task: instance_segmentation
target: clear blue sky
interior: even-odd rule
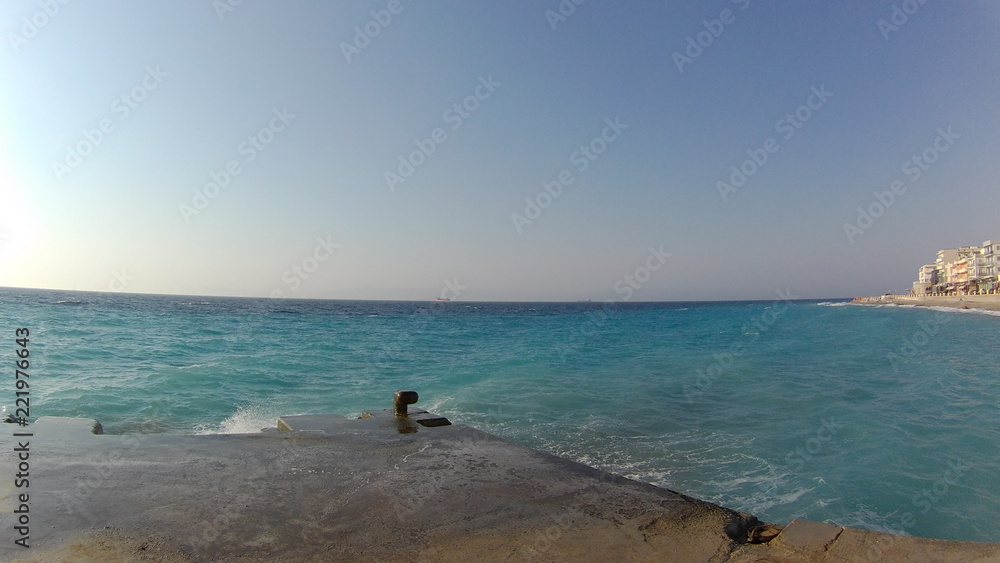
[[[864,295],[905,289],[936,250],[1000,237],[1000,96],[1000,5],[986,0],[909,2],[870,1],[696,2],[447,1],[281,2],[188,0],[162,2],[11,0],[0,3],[0,128],[0,286],[218,295],[348,298],[427,299],[443,294],[465,300],[625,300],[770,299],[781,288],[805,298]],[[728,189],[733,166],[754,172],[734,192]],[[562,175],[573,180],[553,199],[542,187]],[[229,166],[229,184],[216,191],[209,183]],[[872,192],[890,192],[900,192],[884,207]],[[927,152],[934,164],[906,162]],[[859,220],[859,206],[880,216]],[[526,198],[548,207],[526,211]]]

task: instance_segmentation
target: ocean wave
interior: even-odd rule
[[[928,306],[927,309],[929,309],[941,312],[967,314],[977,314],[1000,317],[1000,311],[977,308],[971,308],[966,309],[962,308],[938,306]]]
[[[889,514],[884,514],[870,507],[862,506],[851,512],[847,513],[837,518],[837,524],[844,526],[885,533],[908,536],[909,534],[901,527],[898,514],[894,512]]]
[[[203,425],[196,429],[196,434],[206,435],[213,434],[237,434],[258,433],[267,428],[276,428],[277,417],[290,414],[286,412],[279,412],[279,408],[272,404],[258,402],[251,404],[239,406],[235,412],[214,427]]]
[[[916,309],[925,309],[948,313],[955,313],[976,314],[992,316],[1000,316],[1000,311],[973,307],[966,308],[954,306],[926,305],[890,303],[881,303],[879,304],[861,304],[876,308],[893,308]],[[853,303],[843,303],[844,306]],[[830,306],[838,306],[838,304],[827,305]],[[821,303],[817,305],[825,305]]]

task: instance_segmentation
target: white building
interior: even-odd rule
[[[958,260],[958,249],[944,249],[938,251],[935,264],[936,270],[936,284],[943,285],[951,283],[951,276],[952,264]],[[938,289],[943,289],[939,287]]]
[[[914,295],[924,295],[937,283],[938,275],[937,263],[924,265],[919,268],[917,281],[913,285],[913,291]]]
[[[932,285],[937,283],[937,264],[928,264],[921,267],[918,273],[918,280],[920,283]]]
[[[914,293],[987,290],[997,289],[997,277],[1000,272],[1000,241],[986,240],[981,247],[971,245],[957,248],[938,250],[935,263],[922,266],[918,272],[918,279],[913,285]]]
[[[995,242],[991,240],[983,241],[982,248],[976,259],[976,275],[982,282],[993,283],[997,282],[997,276],[1000,271],[1000,241]]]

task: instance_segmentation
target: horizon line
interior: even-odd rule
[[[555,300],[463,300],[435,301],[435,298],[419,299],[375,299],[316,297],[281,297],[259,296],[219,295],[164,293],[72,289],[40,288],[34,287],[0,286],[0,290],[16,290],[39,291],[66,292],[96,294],[133,295],[161,297],[191,297],[225,299],[262,299],[278,301],[332,301],[422,303],[428,302],[447,303],[582,303],[598,304],[611,303],[615,304],[644,303],[727,303],[750,302],[772,302],[776,299],[738,299],[692,300],[688,299],[674,300],[631,300],[625,301],[609,299],[604,300],[584,299]],[[835,297],[786,299],[786,301],[830,301],[854,299],[856,297]]]

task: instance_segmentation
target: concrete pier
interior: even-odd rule
[[[522,561],[711,561],[715,562],[890,561],[1000,561],[1000,545],[908,538],[798,520],[784,527],[760,523],[754,517],[527,448],[412,408],[405,418],[390,410],[374,411],[360,420],[334,415],[288,416],[261,433],[234,435],[101,435],[94,420],[44,417],[24,428],[11,423],[0,426],[0,557],[4,561]],[[15,475],[24,456],[29,484],[16,487]],[[26,520],[27,536],[15,529]],[[25,536],[28,549],[14,543]]]

